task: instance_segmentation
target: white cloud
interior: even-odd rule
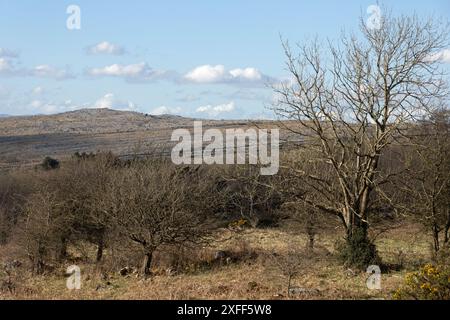
[[[59,112],[63,112],[66,110],[61,110],[59,106],[52,104],[46,104],[41,107],[42,113],[49,114],[54,114]]]
[[[212,65],[204,65],[196,68],[191,71],[185,75],[185,78],[191,81],[200,83],[204,83],[219,82],[223,80],[225,75],[225,67],[222,65],[210,66]]]
[[[14,62],[8,59],[0,58],[0,75],[11,76],[30,76],[37,77],[50,78],[58,80],[62,80],[74,78],[75,76],[65,69],[61,69],[53,66],[47,65],[39,65],[34,67],[30,69],[17,69]]]
[[[95,76],[118,76],[133,77],[148,72],[147,67],[145,63],[139,63],[141,64],[123,65],[115,64],[101,68],[97,68],[91,69],[91,74]]]
[[[439,55],[439,59],[444,62],[446,63],[450,63],[450,49],[444,49],[446,50],[442,50]]]
[[[40,100],[34,100],[29,103],[28,108],[32,108],[31,109],[33,113],[46,114],[52,114],[60,112],[67,111],[63,108],[62,108],[56,104],[53,103]]]
[[[230,102],[230,103],[223,104],[214,106],[210,105],[198,107],[195,112],[202,113],[206,113],[208,116],[215,117],[221,114],[231,112],[235,110],[235,106],[234,102]]]
[[[122,47],[118,45],[105,41],[104,41],[89,47],[86,50],[88,54],[94,54],[92,55],[100,54],[121,55],[125,54],[125,49]]]
[[[92,76],[99,77],[105,76],[114,77],[122,77],[130,81],[147,81],[156,80],[163,77],[168,74],[164,71],[160,71],[152,69],[149,65],[143,62],[142,63],[126,65],[116,64],[111,65],[99,68],[93,68],[88,70],[88,74]]]
[[[18,54],[15,52],[7,49],[1,48],[0,49],[0,75],[7,75],[12,76],[21,74],[23,72],[16,69],[16,65],[18,60]]]
[[[1,58],[0,56],[0,74],[7,74],[12,73],[14,72],[14,68],[13,65],[10,60],[6,58]]]
[[[427,60],[432,62],[437,61],[441,61],[445,63],[450,63],[450,49],[445,49],[430,56],[429,56]]]
[[[59,68],[45,64],[43,65],[39,65],[30,70],[29,73],[33,76],[37,77],[52,78],[59,80],[72,78],[74,77],[68,70]]]
[[[243,69],[239,68],[228,70],[222,65],[203,65],[193,69],[184,76],[185,80],[196,83],[237,83],[241,82],[246,83],[260,83],[266,81],[270,79],[269,77],[263,75],[260,71],[255,68],[248,67]]]
[[[22,105],[23,107],[21,114],[52,114],[82,109],[105,108],[126,111],[137,111],[138,109],[137,105],[130,101],[125,101],[118,99],[113,93],[108,93],[96,101],[79,104],[70,99],[67,99],[63,101],[56,101],[48,100],[44,97],[34,98],[32,95],[26,96],[22,99],[18,100],[13,104],[17,105]]]
[[[74,78],[74,76],[66,69],[59,68],[46,64],[38,65],[32,68],[17,68],[17,65],[20,64],[20,60],[18,54],[13,51],[1,48],[0,49],[0,75],[6,76],[19,77],[19,76],[24,77],[29,76],[51,78],[59,80]]]
[[[173,114],[178,114],[182,111],[180,107],[173,107],[161,106],[154,109],[150,112],[152,115],[156,115]]]
[[[229,71],[229,72],[233,78],[234,79],[239,79],[253,81],[258,81],[262,79],[262,75],[257,69],[253,68],[246,68],[244,69],[234,69]]]
[[[40,108],[43,104],[43,102],[39,100],[34,100],[30,102],[30,107],[35,108]]]
[[[134,111],[138,109],[136,105],[133,102],[129,101],[124,101],[117,99],[113,93],[108,93],[101,98],[97,100],[93,106],[93,108],[103,108],[120,110],[127,111]]]

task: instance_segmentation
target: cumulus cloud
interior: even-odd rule
[[[184,77],[185,80],[190,82],[197,83],[207,84],[212,83],[246,83],[261,84],[270,81],[270,77],[263,75],[258,69],[250,67],[244,68],[243,69],[239,68],[228,70],[222,65],[203,65],[198,67],[197,67],[187,73]]]
[[[32,100],[27,107],[27,110],[31,110],[33,113],[46,114],[52,114],[66,111],[66,109],[61,105],[54,103],[46,101],[40,100]]]
[[[17,71],[16,65],[18,61],[18,54],[14,51],[8,49],[2,48],[0,48],[0,75],[7,75],[12,76],[17,75],[22,72],[18,70]]]
[[[29,71],[30,75],[37,77],[51,78],[59,80],[74,78],[74,74],[73,76],[70,71],[45,64],[44,65],[40,65],[36,66]]]
[[[58,68],[47,64],[38,65],[32,68],[19,68],[17,67],[20,63],[19,55],[14,51],[3,48],[0,48],[0,75],[4,76],[17,77],[24,77],[28,76],[39,77],[51,78],[59,80],[74,78],[74,76],[71,72],[66,69],[62,68]]]
[[[447,49],[443,50],[439,53],[438,54],[438,59],[446,63],[450,63],[450,49]]]
[[[86,71],[86,74],[93,77],[117,77],[122,78],[129,82],[147,82],[161,80],[168,80],[179,84],[186,83],[209,84],[217,83],[218,84],[242,84],[248,86],[260,86],[266,83],[274,82],[274,79],[261,73],[259,70],[250,67],[246,68],[237,68],[228,70],[222,65],[206,65],[200,66],[190,71],[183,76],[173,71],[156,70],[152,68],[146,62],[125,65],[121,64],[114,64],[101,67],[91,68]]]
[[[173,107],[161,106],[154,109],[149,113],[153,115],[176,114],[180,114],[182,110],[181,109],[180,107]]]
[[[54,79],[59,80],[74,78],[74,75],[68,70],[63,68],[59,68],[46,64],[38,65],[32,68],[19,68],[17,67],[19,60],[18,56],[9,51],[5,49],[1,49],[0,54],[0,75],[4,76],[17,77],[24,77],[28,76],[50,78]]]
[[[426,59],[431,62],[440,61],[446,63],[450,63],[450,49],[444,49],[440,51],[431,55]]]
[[[262,79],[262,75],[258,70],[254,68],[249,68],[241,69],[237,68],[239,69],[234,69],[229,71],[229,73],[232,77],[233,79],[237,79],[253,81],[259,81]]]
[[[95,77],[120,77],[125,79],[129,81],[151,81],[161,79],[168,75],[168,73],[164,71],[155,70],[150,67],[147,63],[141,62],[143,63],[125,65],[115,64],[99,68],[92,68],[87,71],[88,75]]]
[[[130,101],[123,101],[117,98],[116,97],[113,93],[108,93],[104,95],[104,96],[97,100],[93,106],[93,108],[103,108],[120,110],[127,111],[136,111],[138,108],[135,103],[134,103]]]
[[[13,64],[9,59],[5,58],[0,58],[0,74],[9,74],[14,73],[15,68],[14,68]]]
[[[186,74],[185,77],[188,80],[195,82],[201,83],[205,83],[218,82],[223,80],[226,73],[225,71],[225,67],[222,65],[210,66],[212,65],[204,65],[196,68]]]
[[[198,113],[204,113],[208,115],[208,116],[215,117],[221,114],[227,113],[231,112],[235,110],[235,106],[234,102],[229,102],[231,103],[222,104],[214,106],[210,105],[202,106],[197,108],[196,111]]]
[[[38,87],[33,90],[26,92],[22,95],[17,97],[6,104],[6,109],[13,107],[15,111],[11,114],[52,114],[83,109],[105,108],[126,111],[138,111],[138,106],[133,102],[119,99],[112,93],[108,93],[96,100],[90,102],[80,103],[76,102],[71,99],[59,100],[48,99],[44,94],[37,95],[34,93]]]
[[[88,47],[86,50],[87,53],[93,55],[101,54],[118,55],[122,55],[126,53],[125,49],[121,46],[114,44],[111,43],[107,41],[104,41],[97,44]]]

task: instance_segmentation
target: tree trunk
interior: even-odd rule
[[[103,239],[101,239],[98,244],[96,259],[96,261],[98,264],[101,260],[103,255],[104,244]]]
[[[146,253],[143,260],[142,269],[141,271],[144,276],[148,276],[151,275],[151,265],[152,261],[153,251],[151,251]]]
[[[291,295],[291,289],[292,275],[289,275],[288,278],[288,288],[287,293],[289,298]]]
[[[67,256],[67,239],[64,237],[62,237],[61,240],[61,245],[59,254],[58,259],[60,262],[64,260]]]
[[[437,226],[435,224],[433,227],[433,234],[434,248],[434,252],[436,253],[438,252],[440,248],[439,237],[439,231]]]
[[[365,239],[368,239],[368,223],[360,218],[365,216],[365,214],[360,212],[356,209],[345,209],[349,218],[347,218],[347,238],[349,239],[353,238],[354,234],[358,232],[358,237],[361,237]],[[353,213],[358,212],[358,214]]]
[[[368,226],[367,222],[362,220],[359,216],[353,213],[351,219],[350,217],[351,224],[347,226],[346,248],[341,254],[346,265],[362,269],[363,269],[372,264],[378,264],[379,261],[375,245],[370,240],[368,236]]]
[[[315,238],[314,235],[310,235],[309,237],[309,241],[308,246],[310,251],[313,251],[314,249],[314,242]]]
[[[450,222],[450,211],[448,208],[447,210],[447,220],[444,231],[444,243],[447,244],[449,243],[449,238]]]

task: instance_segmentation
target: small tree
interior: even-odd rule
[[[166,162],[147,161],[142,163],[136,163],[131,167],[116,174],[116,180],[112,183],[108,192],[110,197],[109,202],[113,205],[108,208],[113,216],[122,234],[133,242],[141,246],[143,251],[142,274],[149,275],[154,251],[164,245],[183,245],[202,242],[206,241],[209,230],[209,220],[207,216],[208,210],[215,200],[209,196],[210,186],[207,181],[202,181],[196,170],[182,170]]]
[[[25,208],[25,214],[24,221],[22,225],[21,236],[21,243],[31,263],[32,271],[38,274],[42,274],[49,262],[53,261],[55,257],[59,255],[62,235],[70,228],[70,224],[66,219],[67,217],[59,210],[60,206],[54,194],[47,190],[41,190],[43,191],[35,194],[30,197]]]
[[[228,212],[239,214],[241,219],[247,220],[253,228],[261,226],[266,226],[274,224],[279,218],[276,212],[282,202],[280,189],[279,191],[274,177],[261,175],[259,166],[243,165],[241,166],[235,166],[231,169],[224,171],[222,178],[220,191],[224,194],[225,205]]]
[[[450,111],[443,109],[431,114],[416,127],[411,130],[413,145],[405,154],[405,164],[407,168],[404,175],[398,178],[397,184],[405,195],[403,206],[406,212],[411,213],[432,233],[434,253],[438,253],[443,244],[449,244],[450,214]]]

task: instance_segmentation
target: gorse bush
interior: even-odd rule
[[[418,271],[407,274],[404,280],[404,284],[394,293],[393,298],[398,300],[403,299],[430,300],[450,300],[450,266],[446,265],[439,265],[427,264]]]

